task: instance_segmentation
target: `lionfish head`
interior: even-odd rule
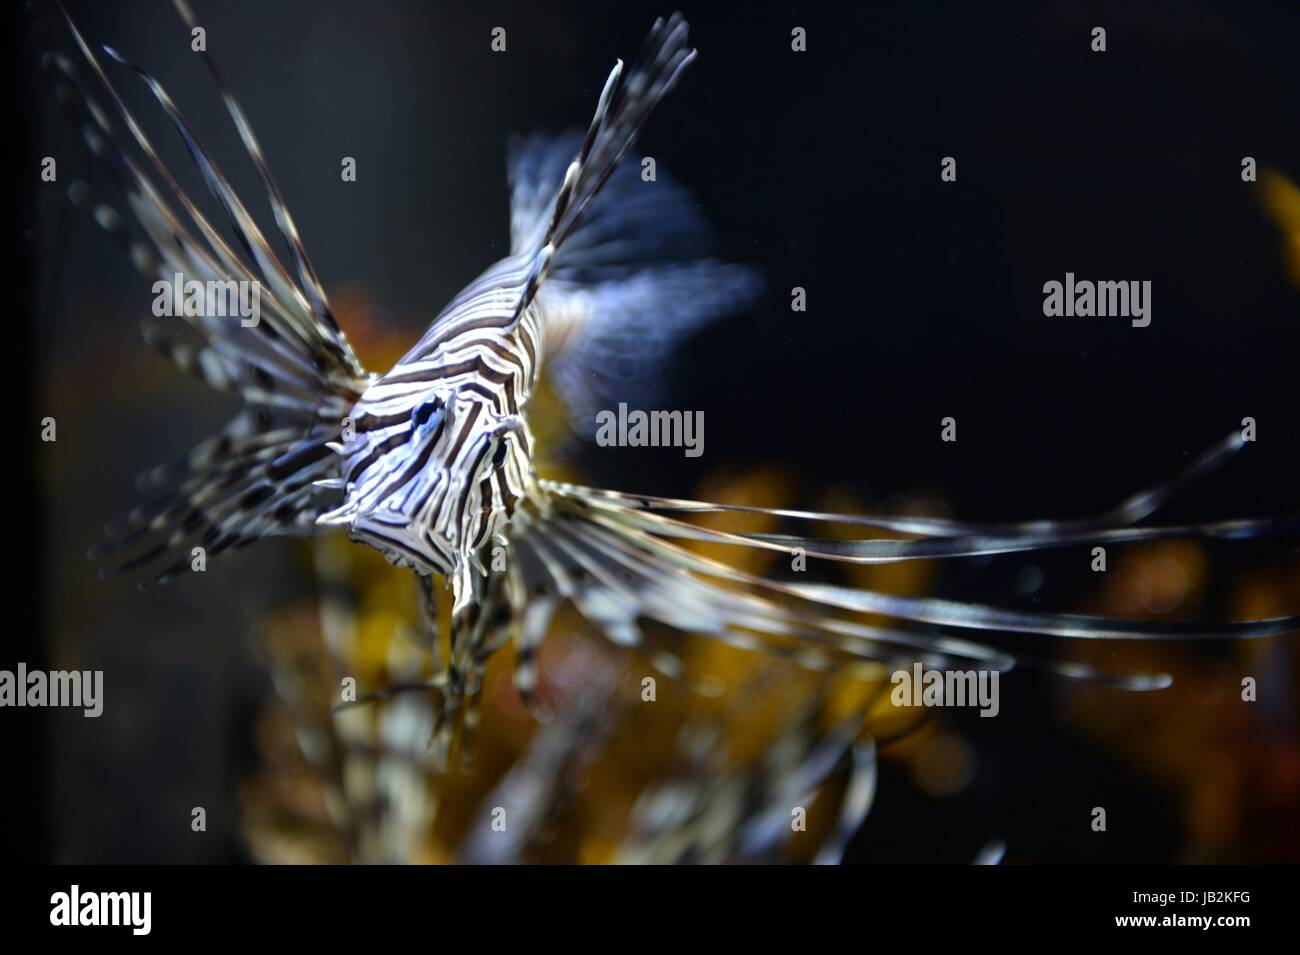
[[[334,447],[342,456],[339,485],[345,493],[342,505],[319,518],[321,524],[346,525],[352,538],[380,549],[391,562],[427,573],[447,574],[463,566],[504,527],[528,473],[528,437],[520,419],[501,417],[477,391],[438,385],[413,390],[398,388],[381,377],[363,394],[342,426],[342,440]]]

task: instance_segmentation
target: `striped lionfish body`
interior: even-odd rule
[[[473,593],[470,577],[489,573],[480,553],[494,540],[506,542],[504,534],[520,500],[540,494],[532,460],[533,440],[524,416],[542,357],[543,323],[537,308],[519,309],[519,295],[536,260],[516,255],[492,267],[448,307],[414,349],[367,389],[352,410],[342,446],[341,486],[346,496],[341,507],[319,518],[322,523],[347,523],[353,538],[375,546],[400,565],[453,578],[457,591],[456,609],[462,612]]]
[[[1215,624],[1157,623],[1002,608],[758,576],[697,554],[684,540],[859,564],[1027,552],[1045,548],[1182,538],[1247,538],[1297,527],[1297,515],[1175,527],[1144,522],[1176,492],[1244,447],[1235,433],[1195,460],[1183,473],[1092,518],[988,525],[924,518],[860,516],[785,510],[763,512],[792,525],[848,525],[890,535],[843,540],[808,534],[731,533],[703,528],[686,518],[703,513],[756,510],[587,488],[538,478],[527,408],[542,369],[580,421],[628,379],[656,366],[685,332],[748,303],[759,285],[751,269],[712,260],[710,232],[686,192],[663,174],[646,183],[625,159],[648,116],[694,57],[682,18],[657,21],[630,69],[613,68],[585,134],[523,138],[510,153],[511,241],[510,255],[486,270],[445,308],[418,343],[385,375],[365,372],[338,325],[248,122],[205,52],[236,128],[262,179],[291,264],[286,268],[159,82],[135,66],[182,136],[245,254],[241,257],[172,177],[74,25],[72,34],[117,119],[84,87],[67,57],[46,57],[63,102],[77,114],[88,146],[112,171],[146,240],[132,240],[112,210],[93,209],[146,275],[260,282],[265,320],[252,329],[230,319],[193,316],[145,326],[148,341],[213,387],[242,396],[245,409],[222,433],[195,448],[179,465],[149,472],[159,496],[115,525],[100,555],[116,559],[115,572],[162,564],[159,580],[183,571],[193,544],[219,552],[271,535],[310,534],[335,525],[415,572],[431,609],[434,578],[447,577],[453,593],[451,648],[430,686],[440,694],[436,749],[446,755],[456,726],[472,729],[484,661],[508,641],[516,647],[516,686],[527,701],[535,688],[534,656],[557,609],[566,602],[617,644],[641,645],[646,622],[788,657],[806,667],[834,671],[848,664],[1009,668],[1024,661],[1059,673],[1140,690],[1168,685],[1160,674],[1111,674],[1077,663],[1009,654],[976,637],[1006,631],[1069,638],[1210,638],[1263,636],[1296,628],[1295,617]],[[187,3],[176,0],[183,18],[194,27]]]

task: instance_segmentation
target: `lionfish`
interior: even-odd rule
[[[381,374],[365,370],[340,327],[250,125],[209,54],[201,51],[244,147],[260,176],[289,259],[287,268],[160,82],[107,45],[103,53],[140,76],[176,128],[247,258],[238,255],[171,174],[71,19],[71,34],[117,121],[92,97],[65,56],[46,56],[68,107],[81,106],[85,143],[113,172],[146,242],[130,239],[119,214],[74,192],[149,278],[260,282],[263,320],[255,325],[203,315],[145,323],[144,337],[186,372],[244,403],[236,418],[177,462],[149,471],[143,482],[160,493],[108,527],[109,540],[91,556],[110,559],[109,575],[150,568],[150,581],[166,581],[187,571],[194,545],[213,555],[274,535],[310,536],[337,527],[413,573],[422,591],[426,627],[436,629],[435,577],[451,588],[451,632],[445,653],[434,643],[435,675],[419,685],[441,696],[431,735],[440,762],[476,721],[485,660],[508,642],[516,649],[514,679],[520,695],[533,706],[537,651],[558,608],[566,601],[616,645],[644,646],[644,621],[772,653],[802,667],[835,672],[851,664],[1010,669],[1019,661],[1070,677],[1142,691],[1166,686],[1168,675],[1108,672],[1057,658],[1014,655],[978,637],[1003,632],[1090,639],[1261,637],[1297,629],[1298,616],[1210,624],[1140,621],[999,607],[756,575],[682,546],[701,541],[858,564],[1031,552],[1046,548],[1183,538],[1245,539],[1296,527],[1297,515],[1177,526],[1138,526],[1180,489],[1238,452],[1246,441],[1234,431],[1175,477],[1091,518],[983,524],[925,517],[869,516],[713,504],[587,487],[539,478],[528,410],[543,368],[579,419],[631,376],[655,367],[687,332],[751,302],[759,288],[753,269],[712,259],[709,231],[685,190],[662,174],[645,183],[626,160],[645,122],[695,57],[682,16],[656,20],[631,68],[615,63],[584,135],[534,136],[516,143],[509,157],[511,252],[465,286],[397,365]],[[856,539],[714,530],[686,518],[714,512],[757,512],[798,525],[841,524],[864,529]],[[186,2],[175,0],[185,24],[197,25]],[[659,653],[656,664],[672,673],[674,658]]]

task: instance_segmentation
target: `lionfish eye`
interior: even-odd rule
[[[436,396],[423,402],[414,409],[412,415],[412,419],[416,426],[422,427],[428,422],[431,417],[443,407],[443,403],[441,398]]]

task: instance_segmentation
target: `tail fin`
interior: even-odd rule
[[[545,260],[547,279],[537,298],[546,322],[548,378],[568,405],[576,431],[589,436],[593,425],[591,411],[616,393],[625,401],[635,386],[642,400],[648,399],[644,374],[660,365],[676,341],[713,318],[747,307],[762,287],[757,272],[750,267],[714,261],[715,237],[688,193],[657,165],[654,177],[643,177],[641,165],[626,158],[647,115],[670,90],[696,53],[686,50],[687,25],[678,15],[656,22],[631,73],[622,81],[621,62],[612,73],[587,134],[535,135],[512,143],[508,166],[511,200],[512,254],[537,253]]]
[[[610,177],[604,191],[554,259],[537,301],[545,318],[547,379],[566,403],[576,432],[590,437],[594,410],[615,400],[653,401],[648,373],[660,368],[676,344],[709,321],[748,307],[763,286],[755,268],[713,259],[717,243],[712,231],[689,194],[659,164],[653,181],[642,179],[640,165],[628,157]],[[540,197],[554,195],[579,138],[573,133],[554,137],[534,136],[513,144],[509,163],[513,251],[525,250],[545,225],[546,207]]]
[[[516,251],[533,258],[533,266],[525,282],[518,312],[520,316],[532,303],[553,265],[561,247],[585,219],[592,205],[633,144],[648,115],[675,85],[683,69],[695,58],[695,51],[687,48],[688,26],[679,13],[666,20],[656,19],[635,63],[625,78],[623,61],[619,60],[607,78],[590,125],[555,194],[544,229],[534,228],[535,223],[515,224]]]
[[[667,20],[656,20],[631,71],[624,83],[622,60],[617,62],[604,87],[593,120],[556,196],[550,224],[542,244],[557,250],[583,219],[594,200],[631,147],[647,117],[675,85],[682,71],[696,57],[696,51],[687,49],[688,26],[680,14],[674,14]]]
[[[69,190],[74,203],[85,209],[126,248],[137,268],[150,278],[170,282],[176,274],[211,289],[210,283],[246,283],[257,287],[261,313],[251,326],[231,315],[186,314],[145,321],[145,340],[215,390],[240,395],[245,408],[219,433],[198,445],[185,458],[142,475],[140,485],[162,493],[108,527],[109,541],[91,555],[116,561],[105,576],[152,566],[154,579],[164,581],[188,568],[194,545],[212,554],[273,534],[311,534],[316,515],[326,509],[319,485],[337,477],[337,457],[327,446],[339,437],[343,419],[367,383],[365,372],[339,329],[244,116],[217,75],[229,111],[266,186],[279,230],[294,259],[298,281],[286,270],[238,196],[198,140],[160,83],[109,48],[104,51],[142,77],[177,129],[253,266],[236,254],[167,169],[70,17],[68,28],[101,92],[109,99],[139,153],[133,154],[108,113],[87,89],[69,59],[53,52],[45,60],[62,102],[76,117],[90,151],[110,169],[145,240],[131,240],[122,216],[104,204],[92,201],[83,183]],[[165,184],[180,212],[163,195],[146,168]]]

